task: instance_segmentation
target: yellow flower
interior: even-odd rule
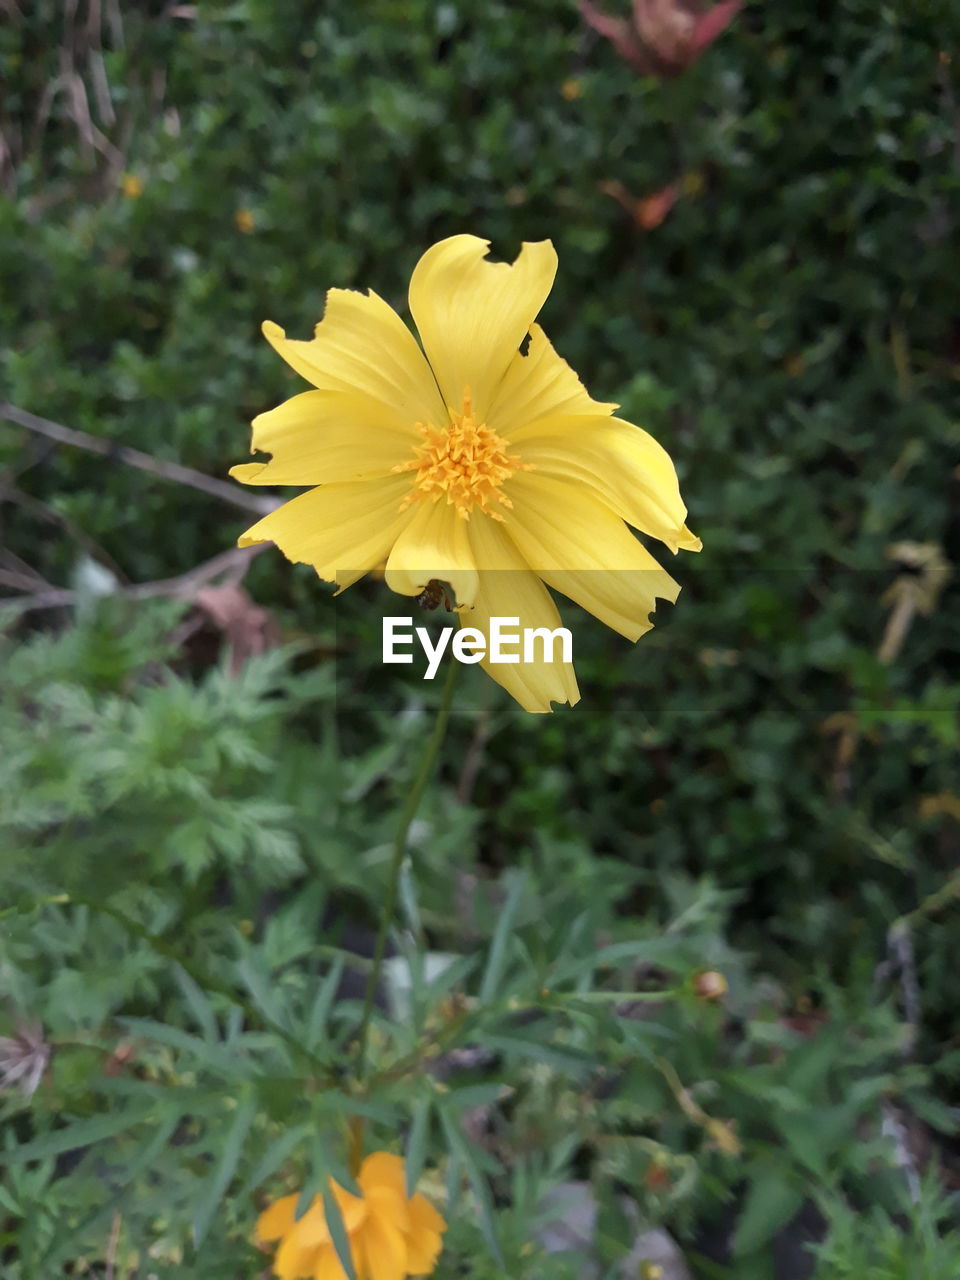
[[[423,255],[410,278],[409,303],[423,349],[393,309],[376,294],[332,289],[312,341],[292,341],[271,321],[263,333],[282,357],[315,387],[253,420],[252,448],[272,454],[271,461],[234,466],[229,474],[244,483],[315,486],[257,522],[238,539],[241,546],[272,540],[291,561],[305,562],[342,590],[385,561],[385,582],[395,592],[416,597],[432,579],[451,584],[461,624],[488,634],[490,617],[518,618],[520,628],[557,628],[561,621],[547,587],[558,590],[633,641],[647,630],[657,597],[674,601],[680,588],[632,534],[626,523],[678,550],[701,547],[687,528],[676,473],[667,452],[645,431],[611,415],[617,405],[595,402],[534,321],[553,285],[558,259],[550,241],[524,244],[514,264],[487,262],[488,241],[459,234],[436,244]],[[547,712],[552,701],[575,703],[580,697],[571,663],[482,664],[528,711]]]
[[[350,1244],[351,1257],[358,1280],[404,1280],[408,1276],[430,1275],[441,1249],[441,1235],[447,1224],[422,1194],[407,1198],[403,1159],[381,1151],[365,1158],[356,1180],[364,1194],[357,1198],[330,1179],[330,1189],[337,1203]],[[258,1219],[256,1234],[259,1242],[281,1241],[274,1262],[274,1274],[284,1280],[348,1280],[338,1257],[326,1220],[322,1197],[317,1197],[299,1220],[294,1219],[299,1196],[291,1195],[274,1202]]]
[[[126,173],[121,177],[121,188],[125,196],[130,199],[138,199],[143,193],[144,189],[144,185],[141,179],[134,174]]]

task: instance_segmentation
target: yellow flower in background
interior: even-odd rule
[[[356,1178],[363,1196],[352,1195],[330,1179],[330,1189],[337,1203],[350,1244],[357,1280],[404,1280],[409,1276],[426,1276],[432,1272],[442,1247],[441,1236],[447,1224],[422,1194],[407,1198],[403,1159],[381,1151],[366,1157]],[[256,1232],[259,1243],[280,1241],[274,1262],[274,1274],[282,1280],[348,1280],[339,1259],[327,1224],[322,1197],[317,1197],[301,1218],[295,1220],[297,1194],[280,1199],[259,1216]]]
[[[520,628],[558,628],[561,620],[547,588],[557,589],[632,641],[648,630],[657,597],[674,601],[680,588],[626,526],[661,540],[672,552],[701,547],[687,528],[674,465],[665,450],[645,431],[613,416],[617,405],[595,402],[534,321],[553,285],[558,260],[551,242],[526,243],[513,265],[487,261],[488,241],[459,234],[436,244],[423,255],[410,278],[409,303],[423,349],[393,309],[377,295],[332,288],[312,341],[294,341],[270,321],[263,330],[276,351],[315,387],[253,420],[252,450],[272,454],[270,461],[235,466],[229,474],[244,483],[312,486],[243,533],[240,546],[272,540],[291,561],[310,563],[322,578],[345,588],[382,563],[392,591],[418,596],[432,579],[451,584],[461,624],[488,635],[490,617],[518,618]],[[570,662],[481,665],[530,712],[580,699]]]

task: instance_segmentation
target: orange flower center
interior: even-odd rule
[[[506,441],[494,431],[474,418],[471,392],[465,387],[461,413],[450,412],[451,422],[445,429],[417,422],[416,427],[424,442],[414,448],[415,458],[393,468],[396,472],[415,471],[412,491],[402,502],[401,511],[416,500],[438,501],[445,497],[448,504],[453,505],[462,518],[469,519],[472,508],[477,507],[485,514],[502,521],[504,516],[490,504],[512,507],[511,501],[502,491],[501,485],[519,469],[530,469],[517,456],[508,454]]]

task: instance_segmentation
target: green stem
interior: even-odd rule
[[[450,660],[438,715],[415,778],[401,812],[393,844],[386,895],[381,913],[372,966],[368,978],[360,1027],[358,1034],[356,1065],[356,1082],[362,1082],[365,1072],[368,1035],[375,997],[379,985],[386,945],[396,906],[400,873],[406,850],[408,833],[425,789],[433,770],[445,733],[451,707],[457,662]]]

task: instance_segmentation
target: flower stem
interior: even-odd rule
[[[392,923],[396,905],[400,873],[406,851],[408,833],[426,786],[432,773],[445,733],[451,707],[457,662],[450,660],[437,718],[421,760],[420,765],[401,812],[393,845],[386,895],[381,912],[372,965],[368,977],[361,1021],[357,1042],[355,1079],[358,1083],[362,1081],[365,1073],[368,1035],[375,997],[379,984],[389,931]]]

